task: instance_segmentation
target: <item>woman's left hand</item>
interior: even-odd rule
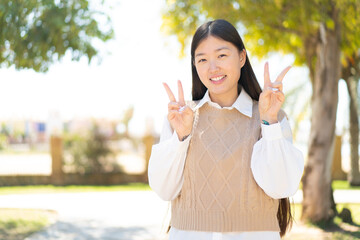
[[[278,122],[277,115],[285,99],[285,97],[282,91],[283,90],[283,86],[282,82],[284,77],[291,67],[291,66],[286,67],[278,76],[275,82],[271,82],[269,75],[269,66],[266,61],[264,69],[264,88],[259,98],[259,104],[260,120],[265,120],[271,124]]]

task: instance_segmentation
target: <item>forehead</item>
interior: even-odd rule
[[[236,46],[235,46],[231,43],[222,39],[212,36],[208,36],[208,37],[201,41],[199,45],[197,47],[195,51],[195,55],[201,54],[205,54],[214,52],[219,50],[220,49],[227,49],[233,51],[233,50],[237,50]]]

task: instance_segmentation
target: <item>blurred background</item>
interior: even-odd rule
[[[294,65],[284,79],[285,103],[283,107],[288,114],[293,133],[293,142],[304,154],[306,166],[302,183],[294,199],[295,216],[298,221],[288,239],[355,239],[360,238],[359,117],[360,41],[360,0],[328,0],[295,2],[280,0],[262,2],[256,1],[136,0],[40,0],[18,1],[1,0],[0,7],[0,239],[165,239],[168,214],[168,203],[161,201],[149,188],[147,182],[147,167],[152,145],[157,143],[167,111],[168,98],[161,82],[166,82],[176,92],[176,80],[182,80],[186,99],[191,100],[190,41],[195,29],[207,20],[223,18],[234,24],[243,38],[247,53],[259,82],[263,86],[263,70],[266,60],[270,65],[270,74],[272,81],[287,65]]]

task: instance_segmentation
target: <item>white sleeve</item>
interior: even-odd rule
[[[289,197],[295,194],[298,188],[304,169],[304,160],[302,152],[292,144],[292,135],[291,128],[285,116],[281,122],[269,125],[261,124],[262,137],[254,146],[251,161],[251,167],[254,178],[257,183],[264,191],[268,195],[273,198],[278,199]]]
[[[183,184],[183,172],[187,151],[191,137],[190,136],[182,142],[178,139],[177,133],[173,131],[167,119],[165,119],[163,129],[160,138],[160,143],[153,145],[149,162],[148,173],[149,185],[159,196],[162,200],[169,201],[175,199],[180,192]]]

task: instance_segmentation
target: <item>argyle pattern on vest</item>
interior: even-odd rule
[[[259,187],[255,181],[250,167],[253,145],[260,139],[261,129],[257,102],[253,100],[253,113],[251,118],[234,109],[220,109],[213,107],[206,103],[197,110],[192,136],[188,150],[184,170],[184,182],[180,194],[171,203],[171,226],[183,230],[219,232],[264,231],[279,231],[277,213],[279,201],[270,197]]]

